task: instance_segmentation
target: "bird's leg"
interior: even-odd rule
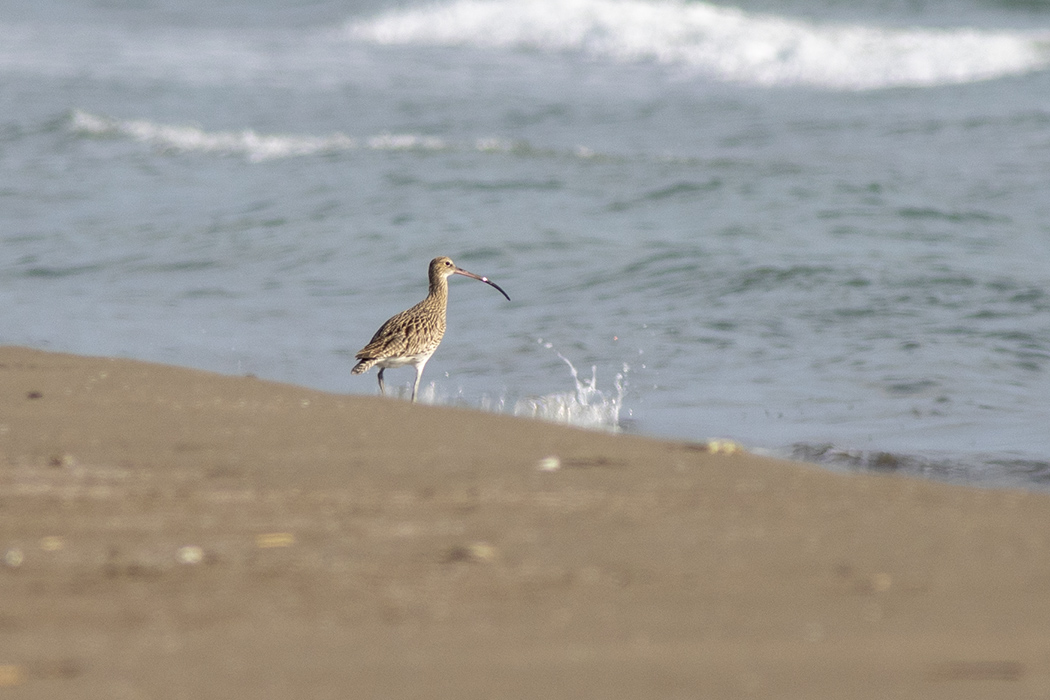
[[[422,373],[422,366],[416,366],[416,376],[413,388],[411,402],[416,403],[418,388]]]
[[[378,371],[378,381],[381,395],[385,395],[385,390],[383,378],[383,374],[386,368],[380,368]]]
[[[416,376],[413,388],[412,397],[411,402],[416,402],[418,389],[423,371],[427,360],[425,359],[415,366],[416,372]]]

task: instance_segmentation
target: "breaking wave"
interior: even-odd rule
[[[703,2],[624,0],[454,0],[444,3],[394,10],[370,19],[350,22],[345,30],[354,39],[388,45],[421,45],[518,48],[548,52],[580,52],[596,59],[667,64],[722,79],[766,86],[799,85],[858,90],[903,86],[920,87],[971,82],[1041,70],[1050,65],[1049,32],[996,31],[967,28],[893,28],[854,24],[823,24],[765,14],[756,14]]]

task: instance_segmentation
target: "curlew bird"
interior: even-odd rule
[[[415,403],[422,373],[425,365],[440,344],[446,329],[446,313],[448,293],[448,278],[457,273],[489,284],[510,300],[505,291],[487,278],[473,274],[456,266],[450,258],[442,256],[431,260],[429,267],[429,294],[423,301],[387,320],[374,335],[369,343],[355,355],[359,362],[352,368],[352,374],[362,374],[375,365],[379,367],[378,381],[381,394],[385,394],[383,375],[385,369],[412,365],[416,371],[411,400]]]

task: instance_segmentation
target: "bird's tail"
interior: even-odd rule
[[[353,375],[364,373],[378,362],[378,359],[372,358],[362,359],[353,367],[351,371]]]

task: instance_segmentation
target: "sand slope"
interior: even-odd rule
[[[135,362],[0,347],[0,695],[15,698],[736,698],[1050,698],[1050,496],[1036,493],[979,490],[890,476],[846,475],[746,454],[713,454],[696,445],[587,432],[531,421],[376,398],[331,395],[292,386]]]

